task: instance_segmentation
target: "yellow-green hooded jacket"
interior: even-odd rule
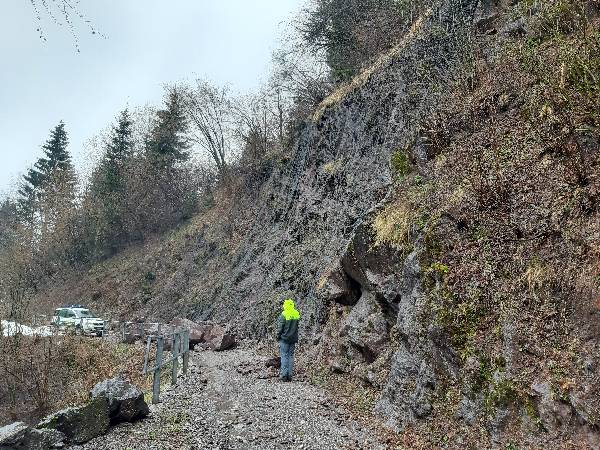
[[[300,313],[295,308],[294,302],[290,299],[286,299],[283,303],[283,309],[281,314],[278,319],[277,338],[280,341],[284,341],[289,344],[298,342],[298,326],[300,318]]]

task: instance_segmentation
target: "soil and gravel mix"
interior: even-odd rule
[[[266,357],[258,355],[253,348],[238,348],[224,352],[201,351],[192,352],[188,377],[180,380],[177,386],[163,389],[160,405],[151,405],[151,416],[138,423],[120,425],[110,430],[108,434],[91,441],[85,445],[72,448],[83,450],[118,449],[284,449],[386,449],[376,431],[353,419],[349,411],[336,404],[325,391],[308,383],[302,376],[290,383],[280,382],[273,371],[265,367]]]

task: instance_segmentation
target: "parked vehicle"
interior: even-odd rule
[[[70,305],[55,310],[52,320],[52,324],[62,329],[73,329],[78,334],[94,334],[97,336],[103,336],[105,325],[105,321],[97,317],[88,309],[80,305]]]

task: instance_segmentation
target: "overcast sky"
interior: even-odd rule
[[[81,0],[80,9],[106,37],[93,36],[83,21],[74,20],[80,51],[76,50],[75,40],[66,27],[57,26],[42,12],[41,24],[47,42],[42,41],[36,29],[38,25],[30,0],[0,0],[0,142],[0,194],[7,193],[23,173],[41,154],[40,147],[48,137],[50,130],[61,120],[65,121],[70,137],[70,149],[80,172],[90,158],[85,155],[84,143],[109,124],[123,107],[160,103],[163,83],[201,76],[216,82],[231,85],[233,89],[241,92],[253,90],[267,78],[271,55],[287,23],[305,1],[301,0]]]

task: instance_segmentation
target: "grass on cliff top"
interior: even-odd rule
[[[330,107],[338,104],[348,96],[348,95],[364,85],[368,81],[372,74],[381,70],[391,61],[403,51],[407,45],[417,34],[421,29],[424,23],[432,15],[432,9],[430,8],[425,12],[415,22],[401,40],[388,51],[379,56],[375,62],[370,66],[362,71],[349,82],[338,87],[319,104],[312,116],[312,120],[316,122],[321,118],[325,110]]]

